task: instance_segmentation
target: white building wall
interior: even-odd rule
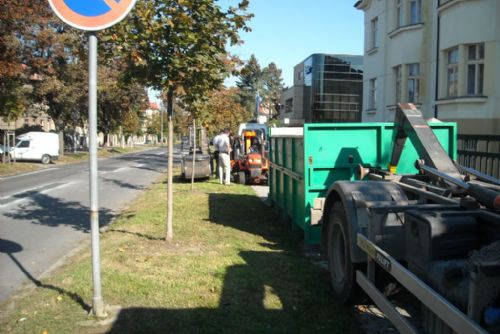
[[[438,117],[443,120],[457,121],[459,125],[459,132],[471,134],[500,134],[500,1],[496,0],[470,0],[466,1],[459,1],[451,6],[442,8],[439,12],[441,19],[441,30],[440,51],[444,62],[447,49],[458,46],[461,59],[459,74],[459,91],[457,99],[446,99],[446,68],[442,65],[440,74],[444,80],[440,80],[439,98],[436,102],[438,106]],[[484,66],[484,88],[483,92],[484,98],[478,97],[466,97],[466,65],[464,60],[467,56],[466,44],[484,43],[485,47]]]
[[[402,70],[402,102],[407,102],[407,69],[406,64],[420,63],[420,97],[418,105],[426,118],[437,116],[444,121],[457,121],[460,133],[481,134],[500,134],[500,0],[451,0],[439,6],[438,0],[422,0],[422,24],[408,25],[409,14],[408,7],[409,0],[401,0],[406,3],[405,14],[405,24],[396,30],[396,0],[363,0],[356,3],[356,7],[365,13],[364,71],[363,122],[393,121],[396,101],[394,67],[400,65]],[[467,44],[485,43],[483,96],[467,96],[466,59]],[[460,46],[459,91],[456,98],[447,97],[446,50]],[[379,46],[376,50],[371,47],[371,23],[374,17],[379,19]],[[370,107],[370,81],[377,77],[377,102],[375,108]],[[438,33],[438,19],[440,28]]]
[[[364,52],[363,93],[363,102],[362,121],[369,122],[381,122],[384,118],[384,97],[385,93],[384,90],[386,78],[386,39],[383,37],[387,35],[386,12],[386,3],[382,0],[371,1],[370,8],[370,15],[365,15],[365,29]],[[379,40],[379,46],[375,48],[372,47],[371,32],[371,22],[376,17],[378,18]],[[375,77],[377,81],[377,87],[375,109],[370,104],[370,80],[374,79]]]

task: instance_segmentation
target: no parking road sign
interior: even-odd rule
[[[101,30],[110,27],[123,19],[128,14],[135,4],[136,0],[49,0],[49,4],[60,19],[69,25],[78,29],[92,31]]]
[[[90,31],[89,40],[89,113],[88,121],[89,125],[89,178],[90,212],[92,263],[93,301],[92,311],[95,316],[100,317],[106,316],[101,290],[100,256],[99,243],[99,216],[98,189],[97,132],[97,37],[95,31],[107,28],[122,20],[134,6],[136,0],[48,0],[53,10],[60,19],[69,25],[78,29]]]

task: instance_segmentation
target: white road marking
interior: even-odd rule
[[[100,171],[99,174],[102,175],[110,173],[115,173],[126,169],[130,169],[130,167],[120,167],[113,170],[109,171]]]
[[[45,194],[53,190],[60,189],[69,186],[75,182],[68,182],[66,183],[57,183],[47,184],[33,188],[25,189],[22,191],[8,196],[0,197],[0,207],[4,207],[21,202],[27,199],[40,194]],[[46,189],[42,188],[56,184],[52,187]],[[14,200],[8,201],[11,197]],[[20,197],[15,199],[16,196],[21,196]],[[36,190],[42,189],[40,192]],[[26,194],[26,196],[19,195]],[[33,194],[27,194],[33,192]],[[6,203],[1,203],[4,202]]]

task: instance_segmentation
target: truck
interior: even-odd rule
[[[354,303],[363,294],[368,296],[401,333],[419,333],[417,326],[406,316],[402,315],[381,290],[387,287],[387,276],[390,283],[404,288],[421,302],[424,320],[422,325],[424,332],[433,334],[456,333],[500,333],[500,180],[456,164],[456,125],[452,123],[427,123],[418,109],[413,104],[398,104],[394,123],[305,124],[303,128],[270,129],[270,198],[282,215],[303,231],[306,243],[321,245],[322,254],[327,261],[334,297],[343,304]]]
[[[14,147],[4,147],[1,153],[9,155],[11,159],[18,161],[39,161],[44,164],[47,164],[59,158],[59,137],[57,133],[39,132],[32,131],[18,136],[17,135]]]

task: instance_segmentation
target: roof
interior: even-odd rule
[[[149,108],[155,110],[159,110],[159,108],[158,103],[154,102],[151,102],[150,100],[149,104]]]

